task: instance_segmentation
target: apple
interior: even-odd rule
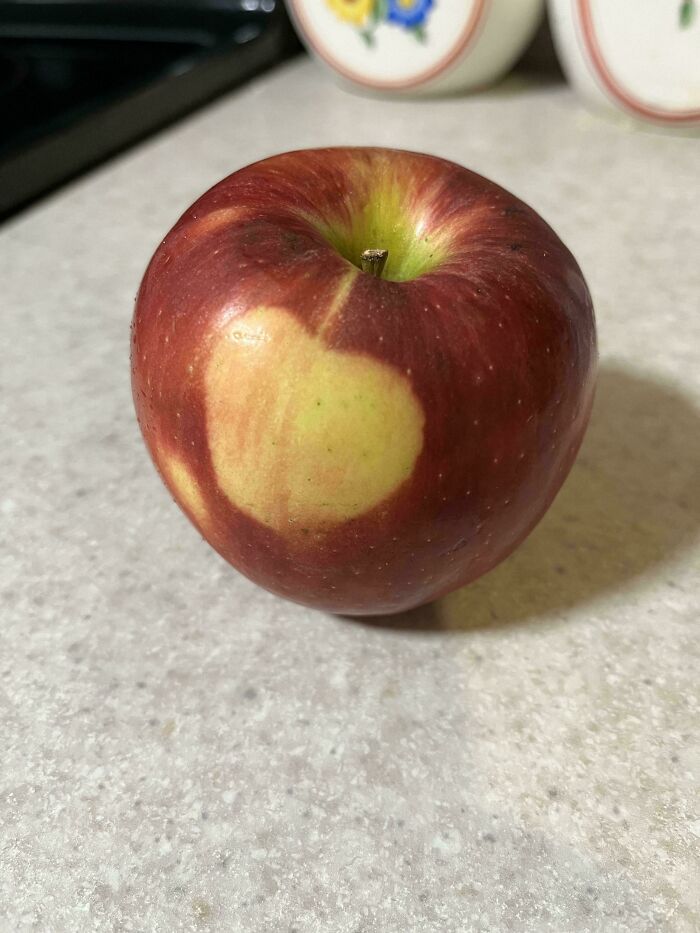
[[[593,307],[581,270],[555,233],[531,208],[497,185],[458,165],[428,155],[374,148],[330,148],[286,153],[248,166],[222,180],[186,211],[156,250],[139,288],[132,328],[132,379],[137,416],[152,459],[176,501],[210,544],[239,571],[268,590],[301,603],[345,614],[383,614],[411,608],[468,583],[504,559],[536,525],[556,495],[576,456],[592,409],[597,355]]]

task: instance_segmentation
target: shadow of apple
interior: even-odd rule
[[[677,388],[640,373],[608,364],[601,366],[593,415],[580,455],[566,483],[542,522],[514,554],[486,576],[430,605],[392,617],[372,617],[358,622],[407,631],[467,631],[480,628],[563,619],[568,610],[639,583],[641,577],[673,589],[672,571],[663,569],[671,557],[695,540],[700,528],[700,412]]]

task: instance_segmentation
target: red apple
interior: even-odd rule
[[[139,422],[153,460],[177,502],[212,546],[237,569],[272,592],[309,605],[350,614],[389,613],[419,605],[475,579],[507,556],[541,519],[570,469],[584,434],[592,403],[596,363],[595,324],[590,296],[576,261],[548,225],[529,207],[495,184],[455,164],[426,155],[382,149],[340,148],[286,153],[249,166],[221,181],[187,210],[155,252],[140,287],[133,323],[132,352],[133,390]],[[389,250],[381,277],[360,270],[365,249]]]

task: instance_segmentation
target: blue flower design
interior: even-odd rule
[[[424,22],[433,5],[434,0],[388,0],[388,10],[387,17],[388,21],[401,25],[409,29],[413,29],[421,26]]]

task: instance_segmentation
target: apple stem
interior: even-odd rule
[[[387,261],[388,255],[388,250],[384,249],[365,249],[361,255],[361,265],[362,271],[375,277],[381,277]]]

